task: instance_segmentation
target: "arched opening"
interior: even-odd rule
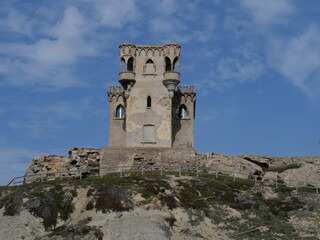
[[[173,71],[176,71],[177,64],[179,60],[179,59],[180,58],[176,57],[173,62]]]
[[[126,71],[127,67],[126,68],[126,63],[124,58],[121,58],[120,63],[120,70],[123,71],[121,72]]]
[[[165,71],[171,71],[171,60],[167,57],[165,57]]]
[[[117,106],[116,111],[116,118],[122,119],[125,118],[125,109],[121,104]]]
[[[186,106],[182,104],[179,108],[179,118],[185,119],[188,118],[188,114]]]
[[[147,107],[150,108],[151,108],[152,101],[150,96],[148,96],[147,99]]]
[[[131,56],[128,60],[127,69],[127,71],[133,71],[133,59]]]
[[[144,68],[144,73],[147,74],[155,74],[155,67],[154,63],[152,59],[148,59],[146,62],[146,64]]]

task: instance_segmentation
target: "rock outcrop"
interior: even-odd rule
[[[306,181],[307,182],[311,185],[320,188],[320,165],[316,165],[308,163],[306,164],[301,166],[301,167],[293,169],[289,169],[279,174],[280,179],[281,179],[288,185],[295,186],[297,185],[304,186]],[[298,183],[301,182],[301,184]]]
[[[258,165],[252,162],[238,156],[235,156],[223,154],[210,153],[207,153],[203,154],[197,154],[197,161],[199,166],[202,167],[206,167],[212,169],[217,169],[221,171],[229,172],[231,176],[232,175],[235,175],[235,177],[242,178],[247,178],[253,175],[262,175],[263,171],[263,169]]]
[[[276,157],[270,156],[244,155],[234,156],[230,155],[213,153],[202,153],[196,155],[196,160],[198,165],[212,168],[216,168],[224,171],[235,172],[239,172],[235,176],[239,178],[249,178],[253,175],[257,176],[261,180],[275,182],[276,179],[283,181],[291,186],[306,186],[310,185],[316,187],[320,187],[320,156],[300,157]]]
[[[80,177],[80,171],[82,176],[95,175],[99,175],[99,169],[100,153],[98,149],[88,148],[71,148],[69,151],[69,157],[52,155],[46,156],[36,156],[30,163],[28,168],[26,172],[26,176],[25,181],[28,183],[32,182],[39,181],[43,178],[44,179],[49,180],[61,177],[71,176],[74,177]]]

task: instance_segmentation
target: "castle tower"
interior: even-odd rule
[[[180,46],[176,43],[170,43],[163,45],[135,45],[131,43],[124,43],[119,46],[120,66],[119,81],[122,87],[118,86],[110,86],[110,90],[108,93],[108,99],[110,103],[109,114],[109,147],[101,149],[107,152],[105,158],[109,158],[107,161],[114,163],[111,156],[117,150],[119,154],[124,152],[129,161],[134,158],[142,148],[144,152],[144,159],[151,159],[158,158],[151,154],[149,150],[151,150],[159,155],[166,155],[165,152],[174,150],[179,151],[190,151],[194,153],[194,134],[195,100],[196,94],[193,86],[177,86],[180,82]],[[127,152],[131,150],[131,155]]]

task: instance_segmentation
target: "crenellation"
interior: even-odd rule
[[[187,101],[194,102],[196,99],[196,93],[194,91],[194,85],[189,85],[191,86],[184,85],[183,87],[179,85],[178,87],[177,94],[181,99],[182,102],[189,102]]]
[[[132,43],[124,43],[119,46],[119,55],[123,57],[124,56],[129,56],[135,54],[136,46]]]
[[[115,102],[119,102],[120,97],[121,98],[124,98],[125,96],[125,91],[121,90],[121,87],[119,86],[114,87],[112,84],[109,88],[111,90],[108,93],[108,100],[109,102],[113,102],[115,99]]]
[[[147,57],[147,56],[152,57],[168,56],[173,58],[180,55],[181,48],[179,44],[175,43],[170,43],[163,45],[136,45],[132,43],[124,43],[119,46],[119,55],[124,58],[129,58],[130,56]]]

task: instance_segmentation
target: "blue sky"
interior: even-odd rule
[[[249,154],[291,156],[320,155],[320,58],[320,0],[150,0],[146,1],[130,0],[57,0],[53,1],[39,0],[1,0],[0,5],[0,184],[4,184],[14,176],[23,174],[33,156],[54,154],[65,155],[70,147],[98,147],[107,146],[108,126],[108,104],[106,96],[109,85],[117,84],[119,68],[118,63],[118,45],[123,42],[132,42],[136,44],[163,44],[167,42],[177,42],[182,46],[181,65],[181,84],[194,85],[197,92],[197,107],[195,127],[196,152],[221,152],[229,154]]]

